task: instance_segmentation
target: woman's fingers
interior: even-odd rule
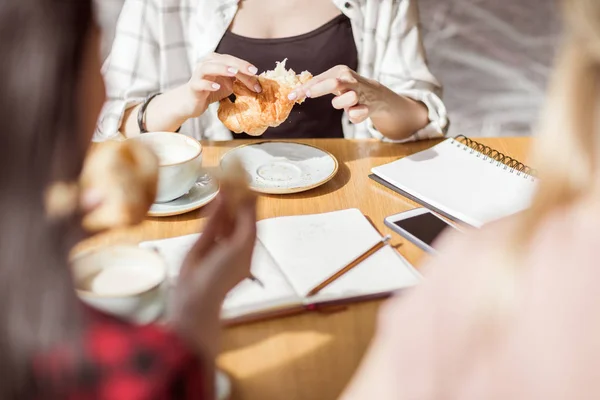
[[[334,108],[339,109],[348,109],[358,104],[358,96],[356,92],[351,90],[343,94],[336,97],[332,100],[332,104]]]
[[[221,85],[213,81],[212,81],[205,79],[197,79],[190,82],[190,86],[193,91],[198,92],[214,92],[218,91],[221,87]]]
[[[245,204],[241,206],[237,213],[237,217],[236,226],[233,234],[231,237],[231,241],[234,246],[242,249],[250,244],[253,247],[256,237],[256,198],[252,196]]]
[[[256,198],[253,196],[243,205],[239,209],[234,218],[231,217],[227,195],[223,192],[217,198],[214,203],[215,207],[206,225],[200,238],[192,248],[188,255],[189,265],[195,265],[200,263],[207,255],[218,247],[219,243],[224,244],[230,251],[234,252],[238,251],[243,247],[247,240],[254,242],[256,235]]]
[[[305,92],[306,97],[313,98],[317,98],[329,94],[339,94],[344,88],[342,87],[343,83],[336,78],[331,78],[315,84],[308,88]]]
[[[228,290],[232,288],[249,274],[251,261],[256,239],[256,201],[253,197],[238,209],[235,219],[227,218],[220,219],[217,213],[224,210],[224,214],[228,214],[227,207],[221,207],[216,211],[203,234],[187,257],[189,261],[184,264],[186,268],[185,273],[192,273],[197,265],[211,266],[216,270],[224,271],[223,280],[219,285],[224,284]],[[218,230],[217,224],[228,224],[232,230],[231,234],[222,240],[217,241],[213,233]],[[188,275],[183,279],[194,279]]]
[[[236,74],[236,78],[240,81],[250,90],[257,93],[261,93],[262,92],[262,88],[258,80],[255,76],[250,76],[240,73]]]
[[[198,70],[198,80],[205,79],[212,82],[212,77],[217,77],[236,78],[242,82],[248,89],[254,92],[260,93],[262,89],[255,74],[249,72],[249,69],[257,69],[248,63],[230,56],[216,55],[220,57],[213,57],[199,65]],[[197,82],[193,89],[198,91],[205,90],[214,91],[220,89],[211,85],[208,90],[206,85],[202,86]]]
[[[258,70],[255,66],[248,62],[232,56],[228,55],[219,54],[213,53],[209,58],[209,59],[229,66],[236,69],[241,74],[253,76],[257,74]]]
[[[200,64],[198,70],[200,78],[204,78],[208,76],[212,76],[235,77],[238,73],[238,67],[232,66],[222,63],[212,61]]]
[[[369,116],[369,110],[367,106],[365,105],[357,105],[348,109],[348,113],[349,119],[353,124],[357,124],[362,122],[366,120]]]
[[[252,198],[239,208],[236,217],[235,229],[229,239],[220,245],[227,250],[228,259],[224,260],[226,264],[224,268],[230,268],[230,274],[233,279],[232,283],[232,287],[236,285],[240,281],[249,276],[250,272],[253,251],[255,246],[256,238],[256,199]]]
[[[359,94],[364,89],[365,81],[350,68],[342,65],[343,66],[337,66],[315,77],[299,88],[295,89],[288,97],[291,101],[306,97],[315,98],[330,94],[337,95],[332,101],[332,106],[337,109],[343,109],[347,111],[349,119],[352,123],[360,123],[366,120],[369,116],[369,109],[367,105],[359,104],[360,97]]]
[[[188,254],[188,258],[191,264],[194,266],[200,262],[200,260],[204,258],[216,244],[218,239],[222,234],[224,224],[230,224],[226,200],[220,194],[215,201],[215,207],[212,214],[207,223],[198,241],[194,245]]]
[[[343,93],[349,89],[353,89],[356,84],[357,84],[356,73],[348,67],[343,65],[339,65],[328,70],[321,74],[314,77],[301,87],[295,90],[288,96],[290,100],[300,99],[306,97],[314,98],[333,93],[337,95]]]
[[[314,98],[340,91],[341,82],[334,77],[324,79],[320,78],[314,78],[301,87],[294,90],[288,96],[288,100],[293,100],[305,98]]]

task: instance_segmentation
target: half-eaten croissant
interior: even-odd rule
[[[230,131],[237,133],[245,132],[250,135],[257,136],[261,135],[270,127],[277,127],[287,119],[294,105],[302,103],[304,99],[298,100],[289,100],[288,95],[297,87],[305,83],[313,77],[307,70],[298,75],[291,69],[285,69],[286,59],[277,63],[275,70],[263,72],[258,78],[263,91],[259,94],[249,89],[236,78],[233,85],[233,92],[236,98],[234,103],[228,98],[221,100],[218,111],[218,117]]]

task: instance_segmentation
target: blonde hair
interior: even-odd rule
[[[490,330],[483,331],[492,338],[501,331],[507,318],[513,317],[516,305],[516,279],[525,261],[526,249],[539,229],[540,225],[549,214],[574,203],[592,190],[600,188],[599,162],[600,158],[600,135],[596,114],[600,84],[600,0],[563,0],[565,22],[565,35],[551,79],[546,103],[542,113],[539,127],[540,135],[535,141],[531,156],[531,163],[539,172],[539,184],[530,209],[521,216],[504,246],[496,246],[490,258],[496,267],[488,271],[488,290],[483,291],[478,306],[478,317],[473,321]]]
[[[523,217],[520,231],[516,238],[522,243],[528,243],[538,226],[539,222],[549,213],[561,207],[571,204],[600,182],[596,182],[599,178],[597,172],[599,153],[598,121],[596,115],[600,77],[600,0],[563,0],[563,7],[566,25],[565,30],[565,38],[559,53],[555,70],[550,83],[547,101],[540,124],[540,137],[536,139],[532,156],[532,163],[540,172],[540,183],[530,211]]]

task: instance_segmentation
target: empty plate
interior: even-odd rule
[[[312,189],[326,183],[334,177],[338,169],[338,162],[332,154],[316,147],[297,143],[271,141],[245,145],[232,149],[224,155],[221,161],[221,165],[225,165],[231,157],[237,157],[242,163],[249,176],[249,184],[252,190],[262,193],[273,194],[285,194],[296,193]]]
[[[218,195],[218,185],[213,181],[205,177],[204,179],[200,179],[190,190],[187,194],[170,202],[164,203],[156,203],[152,205],[148,213],[148,216],[155,217],[162,217],[178,215],[195,210],[211,202]]]

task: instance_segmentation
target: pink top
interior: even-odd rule
[[[511,273],[491,261],[499,257],[495,245],[506,241],[510,221],[459,237],[445,238],[441,246],[443,255],[431,261],[424,269],[425,280],[420,286],[390,301],[381,312],[377,336],[357,375],[342,399],[412,400],[443,399],[479,400],[534,399],[600,399],[600,224],[600,210],[596,208],[582,206],[553,214],[540,226],[521,267]],[[498,302],[498,293],[509,293],[508,300]],[[505,307],[502,311],[489,312],[499,304]],[[500,317],[500,321],[490,318],[492,314]],[[514,296],[509,295],[512,285]]]

